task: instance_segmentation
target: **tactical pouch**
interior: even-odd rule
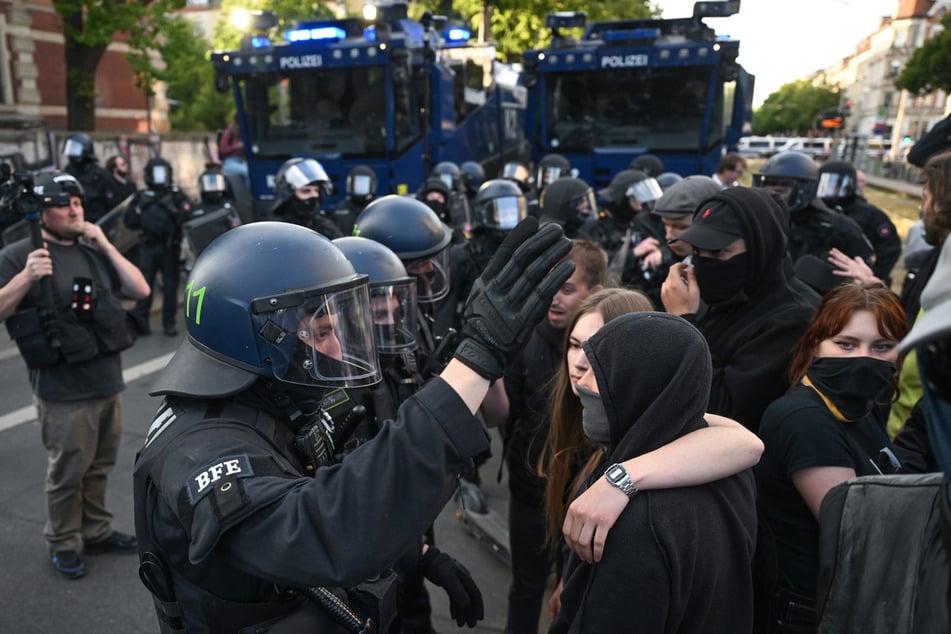
[[[90,330],[76,322],[74,318],[61,318],[57,316],[49,316],[55,323],[51,324],[58,332],[59,348],[55,348],[50,344],[49,329],[39,308],[32,308],[16,312],[5,321],[10,335],[14,340],[29,369],[42,369],[63,362],[70,364],[80,363],[94,358],[99,352],[95,337]]]
[[[102,354],[108,354],[120,352],[132,346],[135,340],[128,325],[127,313],[118,299],[110,293],[100,290],[93,305],[92,325],[98,349]]]
[[[373,580],[365,581],[348,591],[348,597],[352,609],[364,619],[369,618],[376,624],[374,631],[379,632],[388,632],[392,623],[397,616],[398,594],[397,575],[390,570],[383,573]]]

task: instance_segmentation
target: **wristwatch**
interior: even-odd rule
[[[634,498],[639,492],[630,477],[625,467],[621,464],[615,463],[608,467],[604,473],[605,479],[612,485],[618,488],[630,498]]]

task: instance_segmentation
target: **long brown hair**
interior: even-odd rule
[[[572,331],[580,318],[589,313],[599,313],[605,323],[621,315],[636,312],[650,311],[654,308],[649,298],[640,291],[616,288],[600,290],[591,295],[582,302],[566,328],[564,348],[560,365],[553,387],[551,399],[551,419],[548,438],[538,464],[538,474],[546,479],[545,499],[547,520],[547,536],[549,544],[555,549],[560,543],[562,526],[568,503],[574,496],[579,484],[595,465],[603,452],[599,446],[586,438],[581,423],[581,402],[572,391],[566,353]],[[582,462],[586,464],[579,475],[577,465]]]
[[[839,285],[825,295],[821,302],[816,315],[794,349],[790,364],[789,377],[793,384],[798,383],[805,375],[814,358],[821,342],[835,336],[844,329],[854,314],[859,311],[867,311],[874,314],[879,332],[884,336],[898,340],[904,337],[908,329],[904,311],[899,300],[892,291],[879,282],[853,282]]]

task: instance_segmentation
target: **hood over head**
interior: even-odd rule
[[[680,317],[660,312],[644,312],[623,315],[608,322],[582,346],[593,370],[609,422],[611,439],[607,451],[610,461],[617,462],[654,450],[683,435],[707,425],[702,419],[708,404],[712,375],[711,358],[705,339],[696,328]]]

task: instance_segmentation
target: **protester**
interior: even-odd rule
[[[755,470],[760,521],[760,566],[757,572],[757,632],[786,632],[778,623],[814,630],[820,505],[830,488],[857,475],[895,473],[901,468],[884,428],[888,405],[895,392],[899,342],[908,330],[898,298],[881,283],[845,283],[826,294],[816,316],[796,346],[789,370],[795,386],[765,411],[759,432],[766,449]]]
[[[664,632],[748,632],[752,621],[750,568],[754,549],[756,521],[752,475],[747,471],[704,485],[640,492],[641,499],[627,506],[607,540],[601,561],[593,565],[572,554],[565,565],[561,608],[549,632],[627,632],[635,622],[639,631]],[[631,481],[620,462],[651,451],[703,426],[712,373],[710,356],[701,334],[684,320],[668,314],[648,312],[620,316],[605,324],[583,344],[576,367],[587,366],[575,384],[583,407],[583,426],[587,437],[604,447],[604,455],[585,484],[605,477],[623,487]]]

